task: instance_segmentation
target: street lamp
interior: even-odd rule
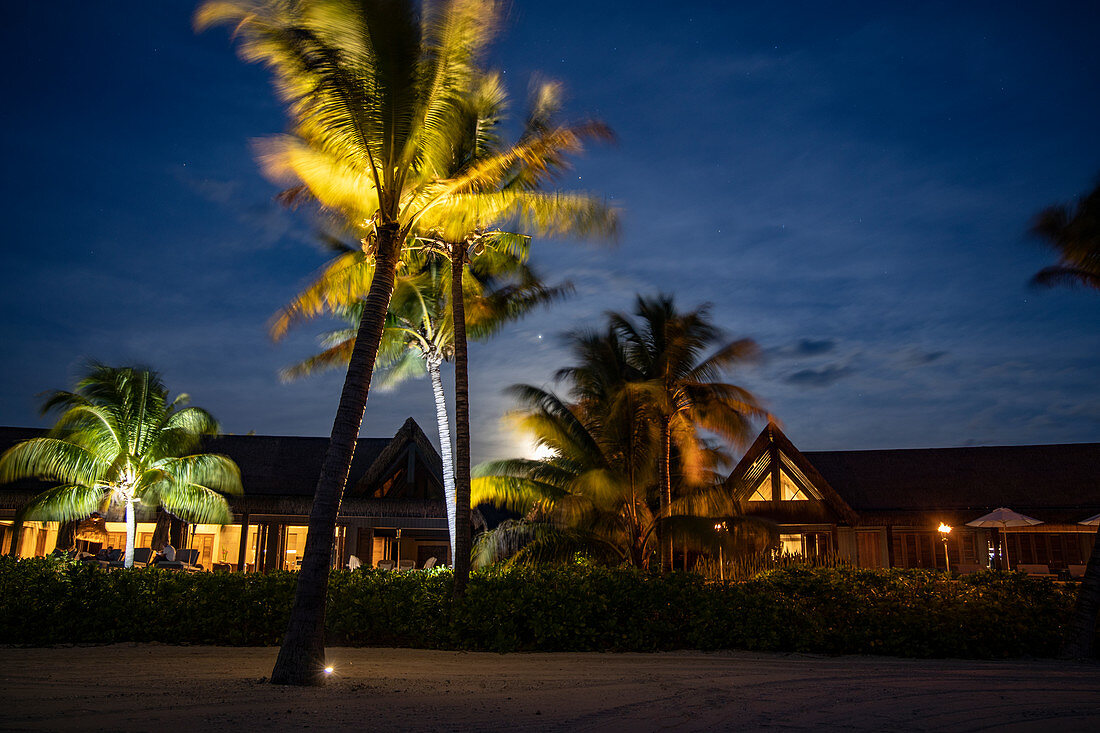
[[[720,581],[724,582],[724,569],[723,546],[721,536],[719,533],[719,556],[720,563],[719,567],[720,573]],[[714,528],[716,532],[720,533],[727,530],[725,522],[715,523]]]
[[[946,571],[950,573],[950,565],[948,547],[948,536],[952,529],[953,528],[941,522],[938,528],[944,547]]]

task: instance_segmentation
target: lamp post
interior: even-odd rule
[[[719,559],[720,581],[724,582],[724,563],[722,537],[720,534],[726,530],[726,524],[724,522],[714,524],[714,529],[719,535]]]
[[[938,528],[943,543],[945,556],[945,564],[947,572],[950,573],[950,566],[948,546],[948,536],[952,529],[953,528],[941,522]]]

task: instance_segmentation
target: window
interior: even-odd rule
[[[770,475],[765,475],[763,479],[749,499],[749,501],[771,501],[771,479]]]
[[[783,501],[804,501],[810,499],[794,482],[783,470],[780,473],[781,495]]]
[[[793,555],[800,555],[803,553],[802,538],[802,534],[780,534],[780,540],[781,550],[782,554]]]

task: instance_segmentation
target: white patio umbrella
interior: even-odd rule
[[[1041,524],[1044,522],[1003,507],[1001,507],[985,515],[967,523],[967,526],[983,528],[997,527],[1001,529],[1003,534],[1007,527],[1030,526]],[[1011,569],[1006,540],[1002,540],[1004,547],[1006,569]]]
[[[1095,526],[1100,525],[1100,514],[1098,514],[1081,521],[1077,524],[1084,525],[1088,525]]]

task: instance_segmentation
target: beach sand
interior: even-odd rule
[[[329,649],[335,673],[322,688],[287,688],[265,684],[278,649],[123,644],[39,649],[0,648],[0,730],[145,730],[149,731],[349,729],[402,731],[527,730],[574,731],[729,730],[761,727],[866,730],[1100,730],[1100,664],[1040,660],[993,662],[772,654],[683,652],[644,654],[553,653],[504,655],[400,649]]]

